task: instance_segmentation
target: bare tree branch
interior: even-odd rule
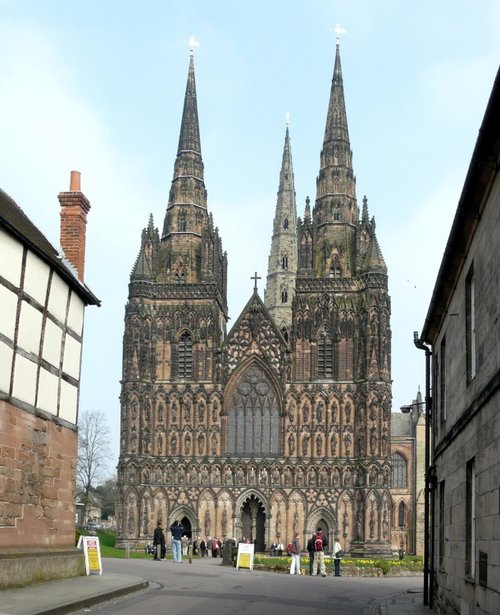
[[[109,444],[110,438],[110,431],[103,411],[84,411],[79,417],[78,432],[77,483],[83,492],[83,519],[85,519],[91,489],[104,482],[108,476],[111,457]]]

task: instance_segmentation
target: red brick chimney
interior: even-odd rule
[[[85,250],[87,215],[90,209],[90,203],[80,189],[80,180],[81,174],[77,171],[71,171],[70,186],[69,192],[60,192],[58,196],[61,208],[60,214],[61,218],[60,231],[60,243],[66,258],[74,265],[77,270],[80,281],[84,281]]]

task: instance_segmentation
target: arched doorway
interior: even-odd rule
[[[181,523],[184,529],[183,530],[183,535],[186,535],[190,540],[192,536],[192,529],[190,520],[186,517],[181,518]]]
[[[242,538],[254,542],[256,552],[261,552],[265,551],[265,525],[266,515],[263,505],[255,495],[251,495],[244,503],[241,509],[241,524]]]

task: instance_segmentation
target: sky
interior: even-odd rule
[[[103,410],[109,423],[114,468],[118,458],[123,321],[130,272],[139,251],[141,232],[152,212],[156,226],[162,229],[177,147],[189,59],[188,38],[196,37],[195,66],[202,151],[209,208],[220,231],[229,262],[228,284],[229,330],[252,293],[254,271],[263,277],[259,289],[263,296],[285,130],[285,115],[290,113],[290,132],[298,213],[302,216],[306,196],[314,200],[335,52],[335,25],[342,25],[341,54],[348,121],[359,205],[366,194],[370,215],[376,218],[377,235],[388,269],[391,300],[393,412],[414,399],[418,387],[424,389],[424,353],[413,346],[413,331],[422,329],[440,263],[500,58],[500,4],[495,0],[372,0],[255,0],[251,2],[154,0],[0,0],[0,187],[12,196],[55,247],[59,247],[59,206],[56,193],[68,190],[71,169],[82,172],[82,190],[93,205],[88,217],[85,281],[103,305],[87,308],[79,410]]]

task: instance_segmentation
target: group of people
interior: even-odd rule
[[[205,540],[198,537],[192,542],[184,532],[185,528],[177,519],[170,527],[173,559],[174,563],[182,563],[182,556],[199,555],[202,557],[209,556],[209,552],[214,557],[222,557],[223,542],[219,539],[209,537]],[[161,522],[158,523],[153,535],[153,544],[146,547],[146,552],[154,554],[154,560],[164,560],[166,555],[166,543],[164,531]]]
[[[329,544],[328,537],[322,533],[322,527],[318,527],[316,531],[308,541],[306,547],[309,554],[309,574],[312,576],[319,576],[326,577],[325,554],[327,548]],[[292,541],[288,546],[288,552],[291,557],[290,574],[301,574],[300,559],[301,550],[302,552],[298,531]],[[336,539],[333,546],[334,576],[338,577],[341,576],[340,571],[340,562],[343,555],[342,547]]]

